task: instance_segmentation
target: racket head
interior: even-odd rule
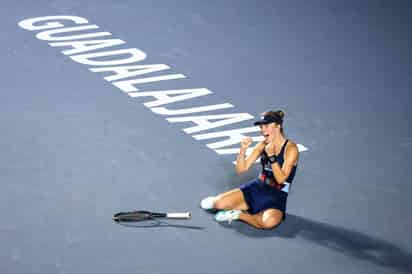
[[[159,213],[141,210],[137,210],[137,211],[124,212],[120,212],[113,215],[113,220],[116,222],[139,222],[143,221],[152,220],[156,218],[161,218],[166,217],[166,213]]]
[[[150,211],[137,210],[137,211],[124,212],[120,212],[113,215],[113,220],[116,222],[136,222],[148,220],[152,220],[153,218]]]

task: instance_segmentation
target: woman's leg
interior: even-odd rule
[[[268,209],[264,211],[254,215],[247,213],[243,212],[239,214],[239,219],[255,227],[255,228],[264,229],[271,229],[275,227],[281,223],[283,218],[283,212],[277,209]]]
[[[243,210],[248,210],[248,206],[246,202],[245,201],[242,191],[238,188],[237,188],[221,194],[217,195],[214,201],[213,206],[215,209],[220,210],[228,210],[232,209]]]

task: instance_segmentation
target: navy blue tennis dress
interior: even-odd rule
[[[271,165],[268,159],[268,156],[264,150],[260,156],[260,160],[262,167],[259,177],[254,180],[240,186],[242,192],[249,209],[249,214],[256,214],[264,210],[272,208],[277,209],[283,212],[283,220],[286,218],[286,206],[288,194],[289,191],[296,172],[297,166],[294,166],[289,176],[283,184],[277,183],[272,170]],[[286,140],[281,149],[279,155],[276,155],[278,164],[282,167],[284,160],[284,156],[285,150],[288,140]]]

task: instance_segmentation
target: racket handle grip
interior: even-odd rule
[[[189,212],[185,212],[181,213],[167,213],[167,218],[174,219],[190,219],[191,217],[191,213]]]

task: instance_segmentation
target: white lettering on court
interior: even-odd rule
[[[202,106],[194,106],[180,109],[172,108],[166,105],[213,94],[213,92],[205,88],[197,88],[170,90],[139,91],[138,85],[163,81],[183,79],[187,77],[182,74],[170,74],[147,77],[140,77],[143,75],[171,69],[167,64],[141,64],[147,57],[146,53],[136,48],[113,48],[127,43],[120,39],[101,39],[94,40],[89,38],[94,38],[113,35],[109,32],[103,31],[90,31],[99,29],[98,25],[90,25],[87,19],[81,17],[68,15],[28,18],[17,23],[21,28],[30,31],[41,31],[36,34],[38,40],[50,41],[49,46],[54,47],[68,48],[61,50],[62,54],[69,56],[75,62],[93,67],[88,68],[91,72],[105,74],[104,79],[132,98],[145,98],[150,97],[154,99],[143,104],[156,114],[166,116],[166,120],[171,123],[196,124],[182,129],[185,133],[192,134],[220,128],[251,120],[254,118],[251,114],[242,112],[219,114],[210,114],[211,111],[234,108],[232,104],[226,102]],[[258,136],[251,136],[254,143],[263,140],[258,126],[233,129],[224,129],[220,131],[210,132],[192,135],[195,140],[208,140],[217,139],[205,145],[220,155],[232,155],[239,153],[239,148],[233,145],[238,145],[243,137],[253,133]],[[298,144],[299,152],[308,150],[304,145]],[[249,155],[254,148],[250,147],[245,154]],[[195,113],[199,115],[193,116],[182,116]],[[102,51],[95,50],[110,49]]]

